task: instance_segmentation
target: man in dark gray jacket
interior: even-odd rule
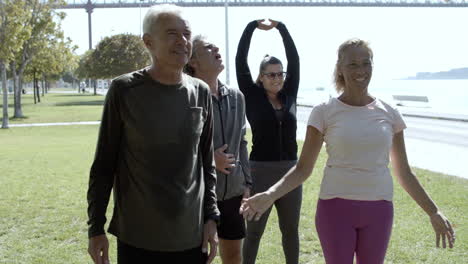
[[[117,256],[119,264],[174,263],[207,264],[216,256],[217,238],[216,234],[219,215],[215,190],[216,184],[215,164],[213,158],[213,123],[211,94],[207,84],[183,73],[183,68],[191,57],[192,46],[190,26],[178,7],[162,5],[149,10],[143,22],[143,41],[152,58],[152,66],[118,77],[113,81],[106,98],[95,157],[90,174],[88,194],[89,253],[96,264],[109,263],[108,253],[109,245],[104,229],[106,210],[112,189],[114,194],[114,210],[108,231],[117,237]],[[208,257],[208,243],[211,251]]]
[[[218,79],[219,74],[223,71],[224,67],[218,47],[208,41],[202,36],[198,35],[193,38],[193,53],[186,70],[189,74],[206,82],[210,88],[212,96],[213,108],[214,130],[213,142],[215,151],[217,182],[216,190],[218,201],[218,207],[221,213],[220,225],[218,227],[218,235],[220,239],[220,254],[223,264],[240,264],[242,240],[245,236],[245,223],[238,211],[242,200],[250,196],[250,190],[252,182],[250,175],[250,168],[248,163],[247,142],[245,138],[246,127],[245,114],[245,106],[243,94],[237,89],[233,89],[221,83]]]

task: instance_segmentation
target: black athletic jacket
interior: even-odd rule
[[[300,76],[299,56],[295,45],[285,25],[280,22],[276,27],[279,31],[282,37],[285,48],[287,59],[287,76],[285,80],[283,89],[278,93],[283,104],[284,118],[282,122],[278,121],[275,114],[275,111],[269,101],[263,87],[256,84],[252,78],[247,62],[247,58],[252,35],[257,25],[257,21],[252,21],[246,27],[240,40],[236,56],[236,67],[238,84],[245,97],[246,103],[246,114],[252,130],[253,140],[252,150],[250,154],[250,160],[261,161],[297,160],[297,154],[296,131],[297,126],[296,111],[296,102]]]

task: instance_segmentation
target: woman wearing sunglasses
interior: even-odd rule
[[[299,83],[299,56],[295,45],[286,27],[283,23],[272,20],[267,25],[263,19],[248,23],[239,42],[236,58],[236,67],[238,84],[245,97],[246,103],[246,115],[251,127],[253,137],[250,158],[251,171],[253,182],[252,190],[253,194],[265,191],[281,178],[288,171],[297,163],[297,154],[296,131],[297,124],[296,115],[296,101]],[[299,257],[299,242],[298,229],[302,196],[302,187],[300,186],[274,203],[277,210],[282,238],[283,250],[287,264],[297,264]],[[277,29],[282,37],[287,59],[287,70],[285,71],[282,63],[278,58],[266,55],[261,62],[258,76],[255,83],[251,75],[247,60],[252,34],[256,28],[263,30]],[[247,234],[243,246],[243,264],[255,263],[260,241],[266,225],[271,208],[257,221],[247,222]]]

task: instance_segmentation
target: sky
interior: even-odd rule
[[[468,8],[405,8],[389,7],[385,8],[369,7],[230,7],[228,11],[229,27],[229,57],[230,83],[236,86],[234,60],[238,42],[245,27],[252,20],[270,18],[281,21],[286,25],[296,44],[301,60],[301,85],[326,86],[330,84],[335,63],[338,46],[347,39],[356,37],[369,41],[374,53],[374,79],[385,80],[413,76],[418,72],[428,72],[445,71],[455,68],[468,67],[468,35],[466,31],[468,23]],[[116,8],[114,9],[95,9],[92,14],[93,28],[93,47],[104,37],[122,33],[140,34],[140,8],[132,8],[126,9]],[[225,7],[188,7],[185,11],[190,21],[193,33],[206,35],[209,40],[219,46],[226,65],[225,16]],[[281,38],[276,29],[267,32],[258,30],[254,32],[249,55],[249,64],[254,77],[258,72],[258,64],[265,54],[277,56],[286,64],[286,60]],[[83,54],[88,49],[88,27],[87,14],[84,9],[62,9],[67,15],[62,24],[65,36],[71,38],[74,44],[80,46],[76,54]],[[148,8],[141,8],[141,19],[145,14]],[[225,71],[220,78],[225,80]]]

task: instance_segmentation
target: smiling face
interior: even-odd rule
[[[155,65],[174,68],[182,69],[185,64],[188,63],[192,51],[191,30],[188,21],[177,15],[168,13],[169,14],[161,14],[155,23],[157,23],[154,28],[153,32],[144,34],[143,39],[148,50],[151,54]]]
[[[265,90],[270,93],[276,94],[283,88],[284,82],[284,77],[283,68],[281,64],[268,64],[263,70],[260,76],[260,80],[262,83]]]
[[[220,73],[224,70],[224,66],[223,62],[222,57],[219,52],[219,48],[217,46],[202,38],[198,39],[196,36],[193,45],[193,55],[189,63],[195,72],[195,76],[202,75],[210,74],[214,74],[218,75]]]
[[[347,48],[344,52],[343,57],[340,63],[339,68],[339,75],[343,78],[344,82],[344,89],[349,91],[358,92],[367,92],[367,88],[371,79],[373,67],[372,54],[368,48],[361,46],[352,46]]]

